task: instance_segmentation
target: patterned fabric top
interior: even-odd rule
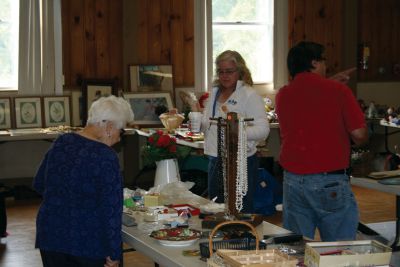
[[[121,259],[121,247],[122,193],[122,179],[117,155],[113,149],[102,143],[94,141],[73,133],[68,133],[59,137],[47,153],[38,170],[33,183],[34,189],[44,197],[37,218],[36,247],[44,250],[60,252],[93,259],[101,259],[109,256],[114,260]]]

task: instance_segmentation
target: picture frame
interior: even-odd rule
[[[135,92],[144,92],[165,91],[174,94],[173,77],[172,65],[161,65],[153,64],[151,65],[129,65],[129,73],[130,91]]]
[[[99,97],[113,95],[117,96],[117,79],[84,79],[82,82],[82,96],[83,100],[82,111],[82,125],[86,124],[88,113],[88,111],[92,103]]]
[[[43,96],[44,116],[44,121],[45,127],[50,127],[63,125],[66,126],[71,126],[71,117],[70,100],[70,96]]]
[[[15,120],[16,128],[42,128],[42,114],[41,97],[15,97],[14,100]]]
[[[166,92],[150,92],[146,93],[125,93],[124,98],[128,101],[131,106],[132,110],[134,114],[134,124],[143,125],[158,125],[162,124],[158,116],[162,113],[166,112],[173,108],[172,99],[170,93]]]
[[[0,97],[0,129],[9,129],[12,127],[11,114],[11,99],[8,97]]]

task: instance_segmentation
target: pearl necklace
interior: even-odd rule
[[[246,123],[243,118],[239,118],[238,129],[238,140],[237,163],[236,187],[236,200],[235,204],[238,211],[241,211],[243,208],[243,197],[247,194],[248,188],[248,184],[247,161],[247,142]]]

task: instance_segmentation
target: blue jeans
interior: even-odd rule
[[[330,174],[319,174],[299,175],[285,171],[284,175],[283,190],[283,226],[287,229],[309,238],[314,239],[315,228],[318,228],[322,241],[354,240],[356,236],[359,219],[358,209],[356,201],[352,192],[348,176],[343,174],[334,175]]]
[[[258,168],[259,164],[258,159],[256,155],[253,155],[247,158],[248,174],[248,191],[246,195],[243,200],[243,209],[239,212],[244,213],[254,213],[254,195],[255,189],[258,173]],[[216,203],[224,203],[223,188],[222,176],[220,181],[218,177],[219,173],[219,170],[216,157],[209,156],[208,175],[208,193],[209,199],[213,199],[216,195],[217,197]]]

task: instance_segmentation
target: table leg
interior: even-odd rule
[[[400,249],[400,243],[399,245],[400,237],[400,196],[398,195],[396,195],[396,234],[395,239],[392,245],[391,246],[394,252],[395,251],[399,251]]]
[[[388,146],[388,127],[384,127],[385,136],[384,141],[385,146],[385,150],[387,153],[391,153]]]

